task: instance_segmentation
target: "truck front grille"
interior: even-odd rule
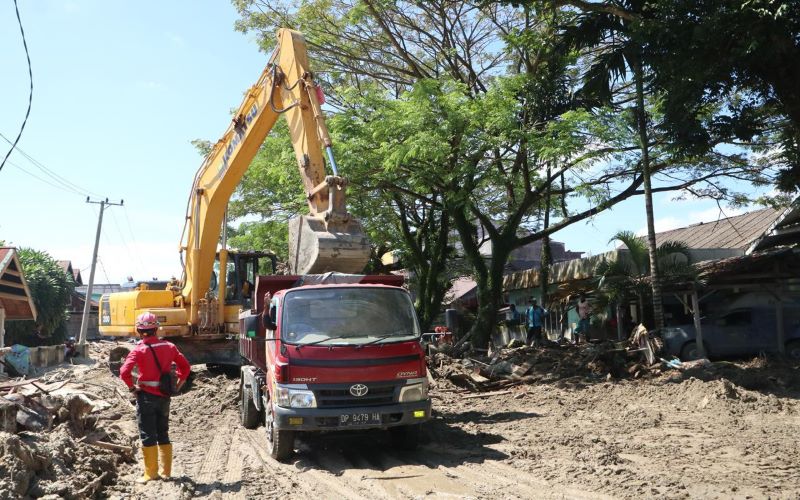
[[[372,383],[366,383],[368,390],[367,394],[359,397],[351,394],[350,389],[354,384],[338,384],[310,387],[313,391],[319,408],[357,407],[364,406],[374,406],[387,405],[396,402],[398,398],[400,385],[395,383],[384,383],[380,384]]]

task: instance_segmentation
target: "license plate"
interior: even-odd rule
[[[369,413],[365,412],[363,413],[353,413],[340,415],[340,426],[377,425],[381,424],[381,413]]]

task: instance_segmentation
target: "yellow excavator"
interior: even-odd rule
[[[347,212],[345,201],[346,179],[339,175],[321,105],[322,93],[309,68],[305,40],[300,32],[282,28],[277,35],[278,43],[257,83],[250,88],[226,132],[209,153],[195,176],[189,200],[180,249],[183,272],[181,280],[170,283],[165,290],[152,290],[142,285],[136,290],[102,295],[100,302],[99,333],[105,336],[136,337],[134,322],[137,315],[146,310],[156,314],[160,323],[159,336],[168,337],[179,346],[193,363],[240,364],[237,341],[239,311],[251,308],[253,288],[257,275],[275,272],[276,257],[270,252],[237,252],[227,249],[226,221],[228,201],[259,148],[281,114],[286,117],[310,212],[289,221],[289,266],[292,274],[309,274],[329,272],[360,273],[370,257],[370,244],[360,223]],[[326,175],[325,155],[332,175]]]

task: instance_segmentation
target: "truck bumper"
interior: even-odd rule
[[[275,405],[275,426],[280,430],[321,431],[380,429],[406,425],[419,424],[430,419],[431,405],[430,399],[416,402],[395,404],[382,406],[353,407],[325,409],[317,408],[286,408]],[[358,423],[353,421],[354,414],[360,421],[362,417],[371,423]]]

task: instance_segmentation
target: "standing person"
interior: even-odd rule
[[[542,329],[544,316],[547,314],[547,310],[538,305],[537,300],[532,297],[528,300],[530,305],[526,311],[527,335],[526,342],[528,345],[539,344],[542,340]]]
[[[155,315],[148,312],[137,316],[135,327],[142,340],[127,356],[120,370],[120,377],[136,397],[137,407],[137,421],[141,438],[144,469],[144,474],[137,482],[144,483],[152,479],[167,478],[171,475],[172,449],[168,434],[169,424],[170,397],[160,390],[161,374],[170,373],[174,362],[176,366],[178,390],[182,387],[190,373],[190,365],[184,356],[175,345],[156,336],[159,324]],[[134,366],[138,367],[139,377],[136,385],[133,384],[132,373]],[[159,457],[162,465],[161,476],[158,469]]]
[[[583,337],[584,341],[588,341],[589,328],[590,324],[591,306],[584,294],[580,294],[576,307],[579,318],[578,326],[575,331],[576,335],[575,343],[577,344],[580,338]]]

